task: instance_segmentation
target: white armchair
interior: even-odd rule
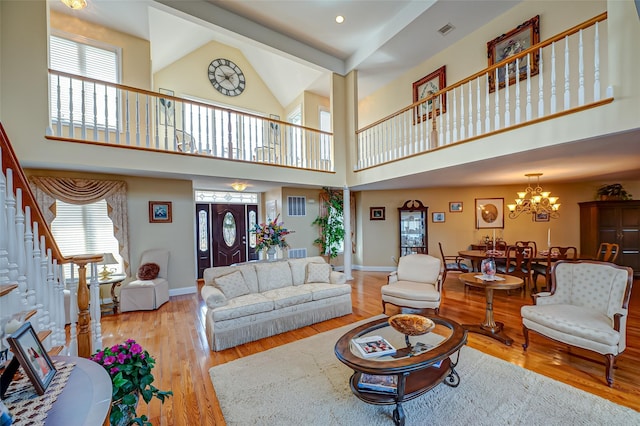
[[[628,307],[633,280],[633,269],[605,262],[589,261],[558,261],[551,270],[552,277],[551,291],[534,294],[534,306],[522,306],[521,312],[525,342],[522,347],[526,350],[529,344],[529,329],[556,341],[595,352],[606,357],[606,382],[611,387],[613,383],[613,368],[616,356],[623,352],[626,346],[626,327]]]
[[[151,263],[155,263],[160,267],[156,277],[145,279],[138,273],[136,277],[137,279],[122,286],[119,299],[120,307],[120,311],[124,312],[140,310],[152,310],[157,309],[163,304],[169,301],[168,267],[169,255],[169,251],[165,249],[150,249],[142,253],[140,260],[140,266]]]
[[[388,284],[381,287],[383,312],[386,312],[386,304],[389,303],[402,308],[425,309],[434,309],[438,315],[441,300],[444,270],[441,259],[425,254],[411,254],[399,258],[397,270],[388,275]]]

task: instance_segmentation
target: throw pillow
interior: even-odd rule
[[[160,266],[155,263],[145,263],[138,268],[137,275],[138,280],[151,280],[156,279],[158,275],[160,270]]]
[[[307,272],[306,283],[329,283],[330,281],[331,265],[324,263],[307,263]]]
[[[250,292],[249,288],[245,282],[243,275],[239,270],[232,273],[215,279],[214,280],[214,285],[224,294],[227,299],[230,299],[244,295],[249,294]]]

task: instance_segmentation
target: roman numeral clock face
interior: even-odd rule
[[[233,62],[227,59],[219,58],[212,61],[208,67],[208,77],[214,88],[224,95],[229,96],[239,96],[244,90],[246,85],[245,76],[239,67]]]

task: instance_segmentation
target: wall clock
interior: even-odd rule
[[[233,62],[227,59],[219,58],[212,61],[208,67],[208,76],[210,81],[214,88],[224,95],[229,96],[238,96],[244,91],[246,84],[245,77],[241,69]]]

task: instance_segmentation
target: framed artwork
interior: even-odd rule
[[[440,223],[445,222],[445,213],[443,212],[433,212],[432,215],[432,222],[436,223]]]
[[[504,228],[504,198],[475,198],[475,211],[476,229],[495,228]]]
[[[540,212],[542,213],[538,213],[532,214],[532,220],[535,222],[549,222],[550,220],[550,216],[548,212]]]
[[[175,108],[174,103],[172,99],[163,98],[159,98],[160,110],[160,125],[175,126]],[[166,89],[159,88],[159,93],[174,96],[174,91]]]
[[[370,220],[385,220],[385,207],[370,207]]]
[[[488,55],[488,65],[490,66],[519,53],[538,43],[539,43],[539,14],[510,31],[492,40],[487,43]],[[514,84],[516,80],[516,73],[518,73],[520,81],[527,79],[527,55],[519,59],[518,70],[516,70],[516,61],[508,63],[508,67],[502,66],[498,69],[498,89],[505,87],[507,79],[509,85]],[[539,69],[539,51],[530,55],[530,76],[538,75]],[[489,89],[491,93],[496,89],[495,78],[495,70],[489,74]]]
[[[149,223],[172,223],[172,202],[168,201],[149,201]]]
[[[270,220],[275,220],[277,215],[277,200],[268,200],[267,202],[266,200],[267,219]]]
[[[446,65],[419,80],[413,83],[413,101],[414,103],[426,98],[446,87]],[[446,113],[446,97],[440,95],[438,98],[429,100],[418,105],[415,113],[414,124],[419,123],[424,120],[432,118],[433,104],[435,99],[435,109],[436,115],[442,113]]]
[[[19,329],[8,337],[7,340],[15,356],[35,388],[39,396],[43,394],[53,379],[56,373],[55,367],[46,351],[39,340],[35,331],[29,322],[25,322]]]
[[[463,202],[455,201],[453,202],[449,202],[449,212],[462,212],[463,210]]]

